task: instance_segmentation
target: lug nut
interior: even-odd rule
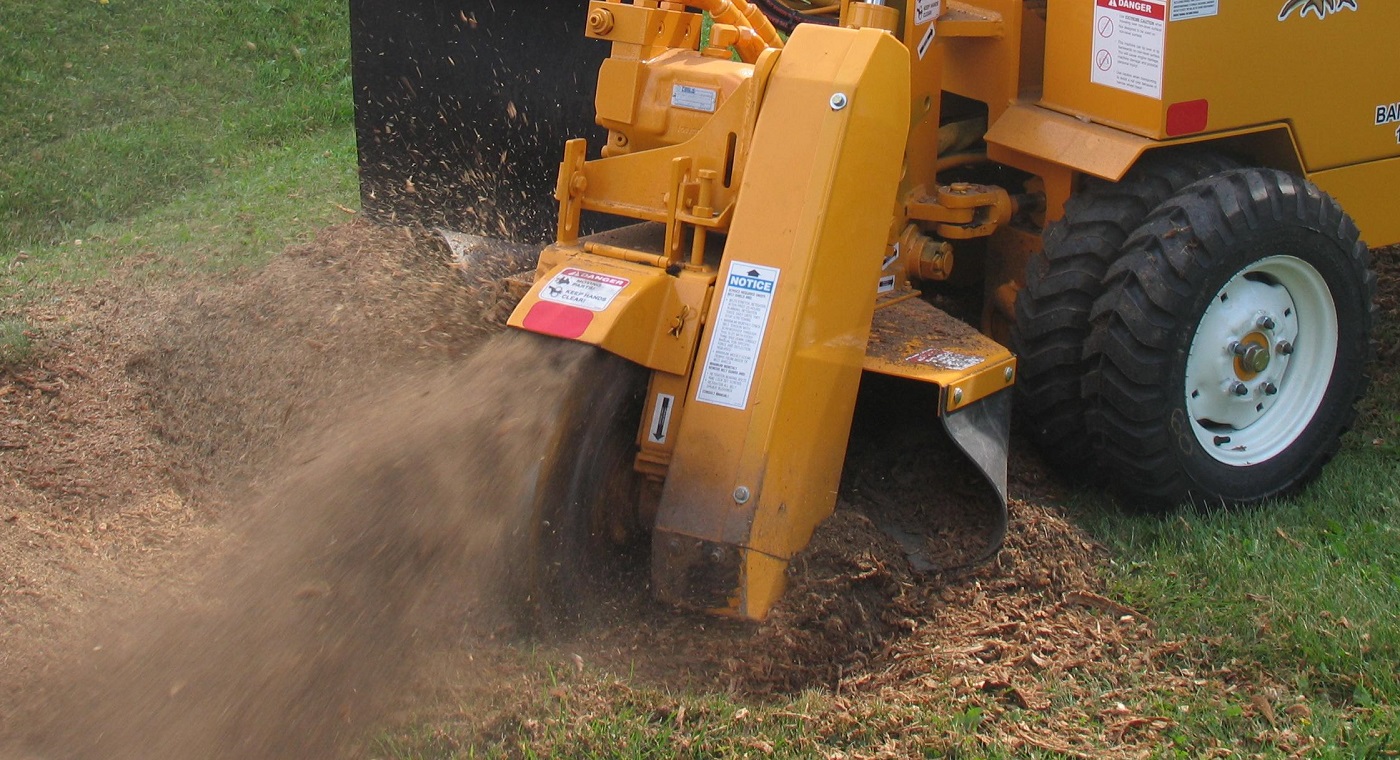
[[[1271,396],[1278,394],[1278,389],[1276,385],[1270,382],[1267,382],[1261,387],[1266,395]]]
[[[1290,342],[1285,340],[1279,342],[1276,347],[1276,352],[1280,355],[1286,356],[1291,355],[1294,351],[1294,345]]]
[[[1267,316],[1262,316],[1257,319],[1256,324],[1259,328],[1267,330],[1272,330],[1275,328],[1276,324],[1273,318],[1266,315]]]
[[[1242,397],[1249,394],[1248,386],[1242,382],[1235,381],[1231,384],[1230,391],[1234,396]]]

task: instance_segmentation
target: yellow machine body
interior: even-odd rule
[[[560,208],[557,241],[541,254],[532,284],[509,320],[514,327],[596,345],[652,370],[635,466],[655,487],[640,511],[653,530],[653,587],[662,598],[732,616],[762,619],[781,594],[788,564],[833,508],[860,375],[865,370],[933,384],[943,425],[997,491],[1004,519],[1008,390],[1017,378],[1017,360],[1003,344],[1028,259],[1040,252],[1040,230],[1059,216],[1086,176],[1118,181],[1145,153],[1213,143],[1261,164],[1302,174],[1340,198],[1373,244],[1400,243],[1400,219],[1375,187],[1400,183],[1400,62],[1376,53],[1400,24],[1400,5],[1379,0],[892,0],[878,5],[844,0],[840,26],[799,25],[785,42],[755,20],[763,16],[743,0],[686,3],[592,0],[587,35],[613,45],[598,77],[597,118],[610,134],[596,159],[581,139],[567,145],[555,189]],[[918,299],[917,282],[949,279],[969,240],[976,241],[986,305],[977,329]],[[947,172],[992,163],[1018,178],[1005,186],[949,181]],[[580,233],[584,211],[624,216],[639,225],[588,237]],[[685,5],[715,14],[705,44],[701,17]],[[970,101],[983,105],[981,113],[951,113]]]
[[[1195,143],[1216,143],[1268,165],[1300,173],[1337,198],[1357,222],[1369,243],[1380,246],[1400,242],[1400,222],[1380,188],[1400,182],[1399,62],[1385,52],[1388,32],[1400,27],[1400,5],[1372,0],[1247,0],[1169,3],[1165,0],[1046,0],[1043,14],[1022,0],[945,0],[934,49],[945,61],[944,89],[988,104],[991,125],[986,137],[989,158],[1042,176],[1047,186],[1047,208],[1053,219],[1069,195],[1076,173],[1117,181],[1148,151]]]

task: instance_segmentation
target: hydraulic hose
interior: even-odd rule
[[[798,24],[805,23],[815,23],[827,25],[835,25],[838,21],[835,17],[808,15],[794,9],[781,0],[754,0],[764,13],[774,24],[781,31],[785,34],[791,34]]]
[[[777,30],[767,16],[757,7],[749,4],[748,0],[685,0],[686,4],[709,13],[716,23],[734,26],[740,30],[740,38],[736,45],[742,58],[746,61],[755,61],[764,48],[783,48],[783,41]],[[745,30],[751,31],[753,36],[744,34]]]

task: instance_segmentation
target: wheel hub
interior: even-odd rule
[[[1185,383],[1186,406],[1197,438],[1210,455],[1226,464],[1247,465],[1272,457],[1300,434],[1322,397],[1335,359],[1336,312],[1325,283],[1313,267],[1293,257],[1275,256],[1259,260],[1232,277],[1211,301],[1200,318],[1187,361]]]
[[[1250,380],[1268,369],[1271,359],[1271,354],[1268,337],[1256,331],[1241,340],[1230,345],[1230,351],[1236,356],[1235,363],[1235,371],[1240,380]]]

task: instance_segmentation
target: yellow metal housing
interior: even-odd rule
[[[769,80],[723,258],[712,320],[706,331],[655,528],[653,580],[661,597],[744,617],[762,618],[783,589],[787,562],[833,508],[873,307],[873,288],[883,260],[908,123],[909,57],[897,40],[879,31],[802,26],[792,35]]]

